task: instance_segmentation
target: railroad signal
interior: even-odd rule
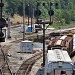
[[[0,32],[0,42],[5,42],[5,39],[4,34],[1,30]]]
[[[3,34],[2,29],[2,28],[6,26],[5,23],[6,25],[6,21],[3,17],[2,19],[2,8],[4,5],[5,4],[1,2],[3,1],[1,0],[0,5],[0,11],[1,9],[0,14],[0,42],[5,42],[4,32]]]
[[[54,5],[52,4],[54,3],[50,2],[50,6]]]
[[[0,31],[0,37],[3,37],[4,35],[4,33]]]
[[[45,3],[43,3],[43,6],[45,6]]]
[[[37,2],[36,9],[34,13],[34,16],[37,17],[41,15],[41,11],[39,10],[39,6],[40,4],[41,3]]]
[[[43,21],[39,22],[38,18],[41,14],[41,12],[38,7],[38,4],[37,4],[35,13],[34,13],[37,19],[37,22],[35,23],[39,24],[43,24],[43,62],[42,66],[45,66],[45,24],[47,24],[51,25],[53,22],[51,20],[51,16],[54,15],[54,12],[51,8],[51,6],[54,4],[50,2],[49,6],[50,4],[50,11],[49,9],[48,13],[50,16],[50,21]],[[43,3],[43,6],[45,6],[45,3]]]
[[[41,11],[40,10],[36,10],[34,14],[35,16],[36,17],[41,15]]]
[[[49,10],[48,13],[51,17],[52,16],[54,15],[54,11],[53,10]]]
[[[4,3],[0,3],[0,7],[3,7],[4,5]]]
[[[6,21],[4,18],[0,18],[0,28],[2,28],[6,26],[7,26]]]
[[[58,9],[59,7],[58,8],[58,3],[55,3],[55,8]]]
[[[58,6],[58,3],[55,3],[55,6]]]
[[[5,42],[4,32],[3,34],[2,29],[2,28],[6,26],[6,20],[4,18],[0,18],[0,42]]]

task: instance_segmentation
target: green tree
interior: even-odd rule
[[[39,18],[45,19],[49,19],[48,10],[49,12],[50,6],[49,7],[50,4],[49,3],[51,2],[49,1],[53,2],[53,4],[52,9],[53,9],[55,14],[54,14],[53,18],[55,19],[53,20],[60,20],[64,19],[66,23],[70,22],[69,23],[72,21],[75,21],[75,0],[29,0],[25,0],[25,3],[26,5],[31,4],[34,6],[34,12],[36,9],[37,2],[39,2],[40,3],[39,8],[41,11],[41,16]],[[23,5],[22,7],[23,3],[22,5],[23,0],[3,0],[4,4],[5,4],[3,8],[4,12],[3,10],[3,13],[7,12],[5,13],[10,12],[12,14],[18,14],[22,15],[22,11]],[[56,8],[55,6],[54,2],[55,4],[57,1],[58,5]],[[45,6],[43,6],[43,3],[45,3]],[[25,11],[28,12],[28,10]],[[56,9],[57,8],[59,9]]]
[[[18,12],[18,8],[21,2],[20,0],[11,0],[13,1],[9,0],[6,0],[8,4],[7,11],[7,12],[11,12],[9,13],[13,14]]]

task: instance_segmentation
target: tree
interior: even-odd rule
[[[18,12],[18,8],[20,4],[21,1],[19,0],[11,0],[13,1],[9,0],[6,0],[8,4],[7,11],[8,12],[9,12],[14,15],[14,13],[17,13]]]
[[[52,10],[53,9],[55,14],[54,14],[53,18],[55,18],[59,20],[64,19],[65,19],[66,24],[69,20],[69,22],[74,21],[75,21],[75,0],[70,1],[72,0],[51,0],[51,2],[56,3],[57,1],[58,5],[57,7],[55,5],[52,6]],[[40,3],[39,8],[40,12],[41,10],[41,15],[38,17],[44,19],[49,19],[49,15],[48,14],[49,9],[50,5],[49,7],[50,0],[25,0],[26,10],[25,9],[26,13],[26,16],[28,16],[28,9],[27,5],[29,4],[33,5],[34,9],[35,12],[37,3],[38,1]],[[2,12],[7,12],[5,13],[9,12],[13,15],[14,14],[20,14],[22,17],[23,13],[22,11],[23,7],[22,0],[3,0],[5,5],[3,10],[5,10]],[[43,4],[44,3],[47,5],[43,6]],[[30,15],[31,17],[31,13],[29,13]],[[57,9],[55,8],[59,8]],[[31,7],[30,8],[31,10]]]

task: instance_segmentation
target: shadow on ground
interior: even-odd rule
[[[44,68],[40,68],[37,72],[36,75],[44,75]]]

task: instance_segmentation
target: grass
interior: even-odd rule
[[[67,23],[61,24],[57,24],[55,23],[51,25],[53,27],[57,29],[63,28],[74,27],[75,26],[75,22],[71,22],[70,24],[65,24]]]

